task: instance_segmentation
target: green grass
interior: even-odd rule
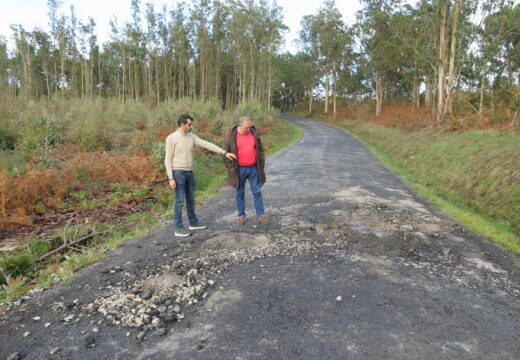
[[[461,223],[469,230],[491,239],[498,245],[515,254],[520,254],[520,136],[515,133],[504,133],[488,130],[446,133],[436,130],[425,130],[409,132],[394,128],[387,128],[371,123],[356,121],[342,121],[338,126],[352,133],[369,147],[379,159],[414,186],[420,194],[439,206],[442,211]]]
[[[272,130],[270,134],[262,135],[263,141],[267,148],[267,155],[270,156],[293,143],[303,136],[303,130],[299,127],[289,122],[280,120],[277,124]]]

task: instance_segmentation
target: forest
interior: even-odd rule
[[[288,110],[305,101],[312,112],[313,101],[322,102],[322,112],[336,114],[339,102],[374,100],[374,112],[378,117],[385,105],[396,103],[431,109],[436,121],[446,121],[454,112],[462,112],[471,121],[510,122],[511,126],[518,126],[518,89],[520,74],[519,26],[520,5],[508,0],[421,0],[412,5],[399,0],[361,0],[363,8],[357,15],[355,24],[346,24],[333,0],[324,1],[318,11],[301,19],[297,54],[281,51],[287,30],[280,6],[265,0],[225,1],[196,0],[176,3],[173,9],[155,9],[153,4],[131,0],[132,20],[120,25],[114,17],[109,42],[98,44],[95,19],[81,20],[71,7],[69,15],[62,13],[59,0],[48,0],[50,32],[39,29],[28,30],[19,25],[11,25],[14,48],[9,51],[5,38],[0,40],[0,100],[3,104],[14,99],[33,100],[52,99],[57,97],[70,99],[98,97],[142,101],[152,104],[188,97],[202,99],[215,98],[225,109],[233,108],[239,103],[254,99],[270,107]]]

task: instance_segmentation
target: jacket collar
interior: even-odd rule
[[[259,133],[257,129],[255,128],[257,127],[252,126],[250,129],[252,134],[253,134],[256,138],[258,134],[259,136]],[[234,135],[236,135],[238,126],[237,124],[236,126],[234,126],[232,130]]]

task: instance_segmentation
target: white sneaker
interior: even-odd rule
[[[186,237],[191,235],[191,233],[187,230],[184,228],[178,228],[180,229],[176,229],[175,234],[176,237]]]
[[[195,225],[190,225],[189,228],[189,230],[194,230],[205,229],[209,226],[205,225],[199,223]]]

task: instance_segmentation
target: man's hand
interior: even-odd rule
[[[169,185],[171,188],[175,190],[176,188],[176,183],[174,179],[170,179],[172,180],[169,180]]]
[[[237,158],[235,154],[227,152],[225,155],[228,159],[232,160],[234,159],[236,160]]]

